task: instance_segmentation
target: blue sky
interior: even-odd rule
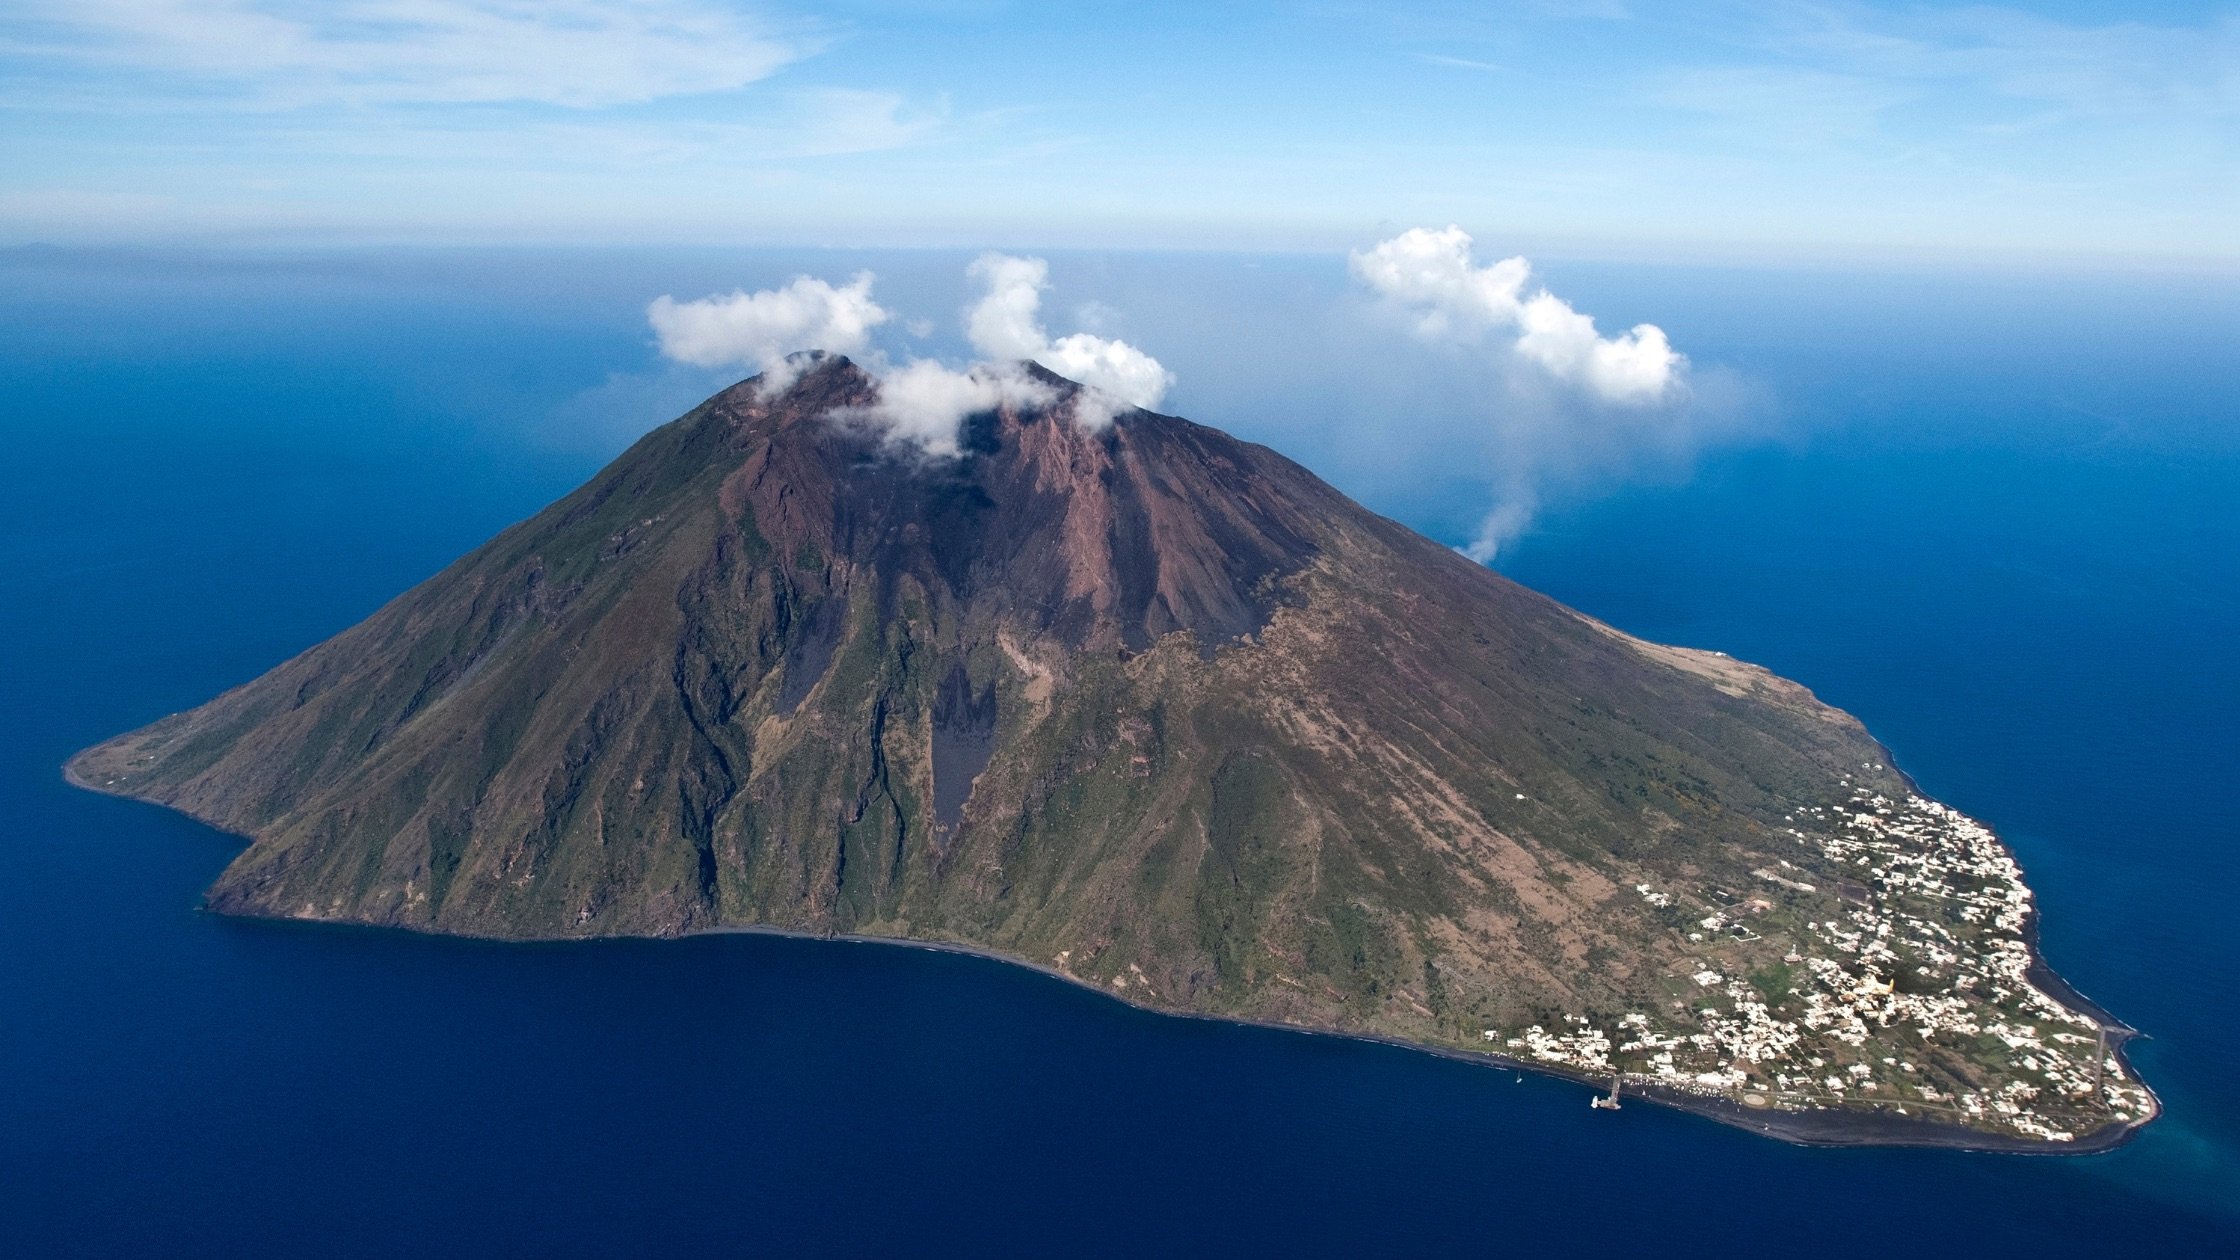
[[[1608,0],[1392,5],[853,3],[789,6],[677,0],[14,0],[0,17],[0,241],[491,241],[1339,249],[1416,225],[1458,222],[1503,248],[1710,253],[2101,255],[2228,262],[2240,251],[2240,5],[2178,3],[1940,7],[1805,3],[1649,5]]]

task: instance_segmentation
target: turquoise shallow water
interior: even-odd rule
[[[1501,563],[1517,577],[1634,632],[1759,660],[1862,716],[1928,790],[1999,827],[2046,907],[2045,952],[2080,988],[2150,1034],[2135,1055],[2170,1113],[2128,1148],[2088,1160],[1792,1149],[1649,1106],[1590,1113],[1583,1090],[1375,1046],[1151,1016],[1013,968],[921,951],[751,938],[519,948],[217,920],[193,909],[233,842],[164,812],[67,790],[55,767],[81,744],[204,698],[321,638],[583,478],[640,423],[682,408],[709,382],[655,366],[637,317],[645,296],[780,279],[795,264],[842,271],[853,259],[643,255],[96,256],[42,253],[0,259],[0,436],[10,453],[0,523],[0,1249],[12,1254],[495,1254],[1235,1251],[1275,1255],[1531,1249],[1691,1256],[1808,1245],[1816,1254],[2207,1252],[2240,1242],[2240,950],[2240,831],[2230,799],[2240,720],[2240,473],[2232,291],[2208,283],[2094,277],[2049,280],[1572,266],[1558,274],[1585,307],[1664,319],[1699,362],[1747,376],[1775,423],[1672,468],[1563,495]],[[1276,444],[1386,512],[1448,538],[1468,529],[1484,490],[1428,457],[1446,421],[1422,416],[1376,460],[1330,381],[1260,342],[1343,280],[1321,261],[1162,258],[1074,259],[1178,371],[1177,410]],[[896,291],[944,311],[953,256],[877,259]],[[1225,342],[1203,310],[1235,311]]]

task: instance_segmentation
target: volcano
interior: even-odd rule
[[[859,417],[878,401],[878,380],[844,358],[819,357],[782,389],[747,380],[644,438],[585,485],[330,640],[214,700],[78,754],[67,771],[79,785],[167,805],[250,841],[206,895],[213,911],[512,939],[674,935],[735,927],[911,941],[993,952],[1162,1010],[1380,1037],[1596,1080],[1808,1141],[1927,1141],[2079,1149],[2117,1139],[2155,1111],[2118,1051],[2124,1032],[2036,961],[2034,907],[2010,856],[1981,825],[1920,795],[1859,723],[1794,684],[1720,654],[1643,642],[1537,594],[1357,505],[1281,454],[1179,418],[1138,411],[1086,425],[1083,388],[1030,365],[1035,397],[968,419],[953,459],[900,447]]]

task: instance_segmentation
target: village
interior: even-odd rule
[[[2032,983],[2031,896],[2016,862],[1988,827],[1915,794],[1901,801],[1856,787],[1841,805],[1806,808],[1786,820],[1802,866],[1785,859],[1750,872],[1755,888],[1633,886],[1632,892],[1677,935],[1686,964],[1666,980],[1665,1000],[1614,1016],[1573,1015],[1511,1034],[1487,1029],[1484,1038],[1521,1058],[1612,1082],[1611,1107],[1628,1084],[1714,1097],[1769,1111],[1868,1110],[1929,1119],[2014,1138],[2055,1143],[2151,1118],[2157,1105],[2150,1091],[2126,1074],[2105,1027]]]

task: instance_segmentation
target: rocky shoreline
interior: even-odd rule
[[[2153,1116],[2134,1124],[2114,1125],[2068,1142],[2037,1141],[1984,1132],[1920,1117],[1859,1109],[1759,1110],[1728,1100],[1633,1079],[1625,1082],[1624,1098],[1643,1100],[1794,1145],[1837,1147],[1919,1147],[2008,1154],[2085,1155],[2119,1148]],[[674,938],[739,935],[920,950],[964,956],[1020,968],[1151,1014],[1383,1045],[1480,1066],[1575,1082],[1592,1090],[1607,1089],[1608,1080],[1501,1053],[1444,1046],[1358,1030],[1229,1016],[1165,1007],[1123,994],[1056,968],[983,947],[954,942],[858,934],[829,934],[766,926],[736,925],[693,930]],[[279,925],[376,931],[410,930],[416,934],[514,944],[659,939],[628,936],[590,936],[531,941],[520,938],[420,932],[414,928],[337,919],[252,915],[213,911],[229,917]],[[2131,1071],[2118,1041],[2111,1039],[2110,1050]]]
[[[2136,1123],[2111,1125],[2064,1143],[1992,1134],[1919,1116],[1894,1114],[1886,1110],[1823,1108],[1804,1111],[1755,1109],[1727,1099],[1675,1089],[1637,1078],[1624,1082],[1624,1097],[1638,1098],[1791,1144],[1833,1147],[1919,1147],[2008,1154],[2083,1155],[2117,1149],[2160,1113],[2159,1100],[2153,1113]],[[918,949],[975,957],[1029,970],[1135,1008],[1161,1015],[1387,1045],[1458,1061],[1572,1081],[1594,1089],[1607,1088],[1607,1080],[1504,1054],[1449,1047],[1356,1030],[1236,1017],[1164,1007],[1119,993],[1055,968],[989,949],[958,943],[853,934],[822,934],[770,927],[732,926],[700,930],[686,935],[753,935]],[[2110,1036],[2110,1053],[2137,1079],[2122,1046],[2133,1034],[2127,1028],[2122,1037]]]

